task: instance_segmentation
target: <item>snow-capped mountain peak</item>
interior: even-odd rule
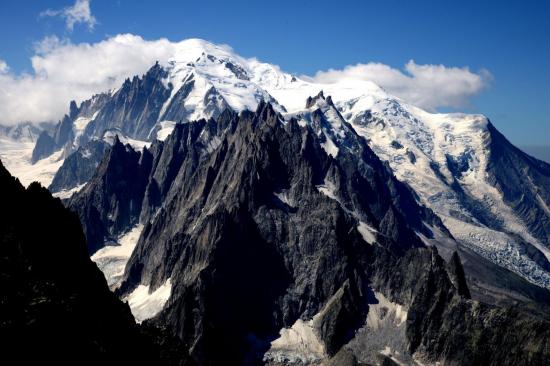
[[[440,216],[452,235],[468,248],[544,287],[550,287],[550,276],[547,271],[550,254],[548,243],[534,237],[528,224],[522,221],[518,213],[507,202],[488,169],[493,155],[490,147],[493,136],[489,128],[490,124],[486,116],[457,113],[431,113],[393,98],[375,99],[367,96],[337,104],[339,109],[346,120],[350,122],[355,130],[368,141],[372,149],[382,160],[387,161],[397,177],[411,186],[418,195],[422,203],[431,208]]]
[[[214,116],[200,107],[201,101],[214,89],[223,99],[224,103],[220,103],[219,108],[227,106],[236,111],[249,110],[255,110],[259,102],[263,100],[271,102],[277,110],[283,111],[274,98],[256,83],[255,72],[255,61],[245,59],[233,53],[229,47],[217,45],[198,39],[191,39],[179,43],[174,56],[164,62],[160,63],[167,72],[167,76],[163,81],[164,85],[171,90],[171,94],[163,107],[164,112],[183,85],[188,85],[192,79],[194,84],[189,96],[190,100],[185,105],[193,111],[188,117],[189,121],[201,118],[209,118]],[[161,111],[160,120],[166,120],[163,115]]]
[[[485,116],[454,113],[430,113],[391,95],[373,82],[346,78],[329,83],[321,83],[312,78],[285,73],[278,66],[239,56],[228,46],[218,45],[199,39],[191,39],[177,43],[170,58],[161,60],[142,76],[129,79],[118,89],[83,102],[81,106],[71,105],[70,112],[59,124],[53,136],[40,136],[34,150],[38,158],[48,157],[55,152],[65,157],[88,143],[101,141],[107,131],[115,131],[135,145],[167,137],[176,124],[217,118],[227,108],[235,111],[256,110],[260,102],[267,101],[287,120],[295,117],[301,125],[309,124],[317,134],[326,153],[334,158],[344,149],[354,152],[354,139],[361,135],[380,159],[388,163],[396,177],[405,182],[416,192],[419,201],[440,216],[453,235],[465,246],[482,256],[517,273],[541,286],[550,287],[550,238],[547,193],[549,189],[542,186],[547,178],[546,165],[535,163],[501,137]],[[515,187],[523,186],[517,170],[532,174],[524,187],[530,192],[526,202]],[[517,167],[509,172],[515,178],[507,182],[507,176],[500,173],[508,164]],[[89,178],[89,174],[75,180],[66,190],[81,185]],[[538,207],[537,216],[525,215],[525,209]],[[497,161],[503,168],[494,168]],[[94,151],[103,151],[97,145]]]

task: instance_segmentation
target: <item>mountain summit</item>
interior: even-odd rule
[[[45,131],[38,140],[33,156],[41,158],[60,149],[63,156],[70,157],[60,169],[51,186],[52,191],[73,193],[89,180],[115,133],[123,141],[139,149],[158,139],[165,139],[177,123],[186,123],[202,119],[215,119],[228,109],[238,113],[245,110],[255,110],[262,101],[269,102],[285,121],[294,118],[306,125],[321,115],[329,127],[317,131],[325,136],[323,145],[335,153],[347,142],[340,139],[341,131],[332,129],[344,121],[364,139],[381,160],[387,162],[395,175],[413,189],[420,203],[432,209],[442,220],[461,248],[516,273],[536,285],[550,289],[550,214],[549,165],[525,154],[511,145],[483,115],[435,114],[427,112],[390,95],[372,82],[346,79],[328,84],[316,83],[284,72],[274,65],[240,57],[229,48],[197,39],[179,42],[172,58],[158,61],[144,76],[128,79],[117,89],[90,99],[78,107],[71,103],[70,112],[58,125],[52,138]],[[330,97],[330,108],[319,107],[310,98],[320,93]],[[443,255],[450,255],[452,249],[443,251]]]
[[[164,327],[188,345],[191,357],[200,364],[434,364],[439,363],[509,365],[545,364],[549,356],[546,316],[550,314],[550,166],[516,149],[484,115],[430,113],[391,95],[372,82],[346,79],[324,84],[285,73],[276,66],[238,56],[229,48],[194,39],[180,42],[171,58],[157,61],[144,75],[129,78],[117,89],[100,94],[80,104],[71,103],[69,111],[51,132],[41,132],[32,154],[37,166],[52,159],[61,164],[49,188],[80,218],[91,258],[105,274],[109,287],[128,304],[137,321]]]

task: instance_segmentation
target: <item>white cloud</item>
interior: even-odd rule
[[[8,73],[9,69],[9,67],[5,61],[0,59],[0,74],[4,74]]]
[[[71,41],[68,39],[61,39],[54,35],[50,35],[52,36],[47,36],[41,40],[33,44],[33,50],[39,55],[44,55],[64,45],[68,45]]]
[[[93,30],[94,26],[98,23],[97,22],[96,18],[92,15],[90,7],[90,0],[76,0],[75,4],[58,10],[53,10],[49,9],[41,13],[40,16],[53,17],[60,17],[65,19],[67,29],[71,31],[73,30],[75,24],[79,23],[83,23],[87,25],[89,30]]]
[[[373,63],[350,65],[341,70],[318,71],[312,79],[317,82],[324,83],[333,83],[341,79],[368,80],[374,82],[392,94],[401,98],[413,104],[430,110],[434,110],[441,107],[463,107],[474,96],[484,89],[488,84],[491,78],[490,72],[483,70],[477,73],[471,71],[467,68],[449,67],[442,65],[418,65],[412,60],[405,65],[406,70],[402,71],[380,63]]]
[[[4,61],[0,59],[0,124],[10,124],[25,121],[37,123],[47,121],[58,121],[68,110],[68,102],[74,99],[77,103],[90,98],[94,94],[103,92],[120,87],[126,78],[145,73],[158,60],[162,62],[177,54],[179,43],[165,39],[145,40],[139,36],[128,34],[122,34],[91,44],[86,43],[74,44],[67,39],[60,39],[55,36],[47,37],[34,45],[35,55],[31,58],[33,73],[17,74],[12,72]],[[459,107],[486,86],[488,77],[485,72],[473,73],[466,68],[449,68],[444,66],[418,65],[411,61],[406,66],[404,72],[382,64],[371,63],[349,66],[341,70],[331,70],[318,73],[312,78],[319,82],[330,83],[342,78],[367,79],[379,84],[391,93],[420,106],[430,109],[447,106]]]
[[[36,54],[31,58],[33,73],[18,75],[10,72],[7,64],[0,60],[0,124],[9,124],[25,121],[35,122],[56,121],[68,112],[68,102],[73,99],[78,102],[88,99],[94,94],[120,87],[126,78],[143,74],[158,60],[165,60],[174,54],[176,44],[164,39],[149,41],[131,34],[115,36],[94,44],[83,43],[74,44],[67,40],[61,40],[54,36],[46,38],[34,46]]]

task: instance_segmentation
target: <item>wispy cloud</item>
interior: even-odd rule
[[[66,38],[61,39],[55,35],[51,35],[45,37],[41,40],[33,44],[33,49],[37,55],[45,55],[62,46],[70,44],[70,39]]]
[[[332,83],[343,79],[366,80],[374,82],[392,94],[418,106],[431,110],[443,107],[462,107],[467,104],[470,99],[487,87],[492,77],[488,70],[482,70],[476,73],[471,71],[466,67],[449,67],[442,65],[420,65],[411,60],[405,66],[403,71],[381,63],[372,63],[351,65],[339,70],[332,69],[318,72],[311,78],[315,81],[323,83]]]
[[[97,22],[96,18],[92,14],[90,6],[90,0],[76,0],[75,4],[64,8],[56,10],[48,9],[39,14],[42,17],[60,17],[65,19],[67,29],[71,32],[74,28],[74,25],[78,23],[86,24],[89,30],[93,30]]]
[[[9,69],[9,67],[5,61],[0,59],[0,74],[4,74],[8,73]]]

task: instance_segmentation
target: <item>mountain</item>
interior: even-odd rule
[[[81,189],[85,183],[89,181],[106,152],[109,147],[109,143],[103,140],[92,140],[84,145],[78,147],[76,151],[68,156],[62,163],[52,180],[48,188],[51,192],[56,192],[55,195],[60,198],[69,198],[75,192]]]
[[[37,139],[42,129],[29,123],[23,123],[12,126],[6,126],[0,125],[0,137],[4,139],[21,142],[36,142]]]
[[[72,102],[69,114],[59,123],[53,137],[55,149],[62,149],[62,156],[75,155],[60,170],[51,190],[61,197],[68,197],[82,187],[92,176],[102,157],[96,141],[112,141],[112,134],[140,149],[156,140],[166,138],[175,124],[218,117],[226,108],[236,111],[255,110],[261,100],[269,101],[285,120],[312,114],[306,100],[322,92],[330,98],[333,106],[323,118],[332,123],[348,122],[382,160],[388,163],[396,177],[413,189],[419,201],[437,214],[459,244],[459,250],[487,260],[514,273],[543,288],[550,288],[549,210],[548,165],[525,154],[511,145],[483,115],[429,113],[390,95],[371,82],[344,79],[330,84],[321,84],[287,74],[275,66],[239,56],[226,47],[192,39],[181,42],[172,58],[160,61],[141,77],[129,78],[120,88],[85,101],[79,108]],[[325,147],[338,151],[342,143],[337,136],[327,136]],[[440,239],[437,244],[442,254],[448,259],[455,247],[445,248]],[[529,182],[516,185],[525,172],[528,176]],[[41,143],[36,143],[35,152],[42,150]],[[475,271],[466,262],[467,272]]]
[[[144,324],[162,326],[190,347],[189,354],[198,364],[436,364],[545,364],[548,357],[548,317],[550,313],[549,190],[549,165],[516,149],[484,115],[429,113],[390,95],[372,82],[344,79],[326,85],[282,72],[278,67],[234,54],[230,49],[199,40],[182,41],[171,60],[160,60],[143,75],[126,80],[122,86],[77,105],[73,102],[53,133],[42,133],[34,149],[37,166],[55,163],[57,172],[49,187],[80,217],[90,257],[105,274],[108,286],[129,305],[134,317]]]
[[[101,363],[130,362],[149,362],[164,364],[184,364],[187,358],[176,352],[183,346],[177,339],[165,336],[157,328],[136,326],[128,308],[109,290],[102,274],[87,255],[84,237],[77,217],[68,210],[44,188],[35,182],[26,189],[6,171],[0,162],[0,183],[3,209],[0,215],[0,284],[2,291],[0,306],[0,336],[2,340],[3,358],[7,364],[24,364],[35,361],[60,363],[64,364],[86,356],[86,362]]]
[[[131,79],[127,79],[119,89],[97,95],[78,106],[73,100],[69,107],[70,111],[57,125],[53,134],[45,132],[40,135],[32,154],[32,162],[36,163],[58,151],[63,151],[62,158],[66,158],[80,147],[86,145],[89,141],[106,139],[106,131],[113,131],[121,137],[142,145],[168,133],[162,126],[172,126],[177,122],[185,122],[203,118],[216,117],[228,108],[238,111],[246,109],[254,109],[259,101],[265,100],[275,104],[280,111],[284,110],[269,94],[249,79],[246,73],[231,57],[232,53],[228,52],[222,47],[216,46],[200,40],[191,40],[184,43],[177,55],[163,66],[157,63],[141,77],[136,76]],[[90,178],[91,174],[76,174],[72,181],[65,181],[64,186],[55,185],[51,187],[53,192],[72,190]],[[94,157],[90,157],[81,163],[85,166],[97,164],[99,160]],[[82,172],[85,168],[76,168]]]
[[[429,114],[414,107],[388,99],[373,102],[360,98],[340,105],[342,113],[360,134],[369,140],[369,144],[381,159],[388,161],[398,178],[411,186],[419,196],[422,203],[431,208],[441,217],[446,226],[460,243],[484,257],[521,275],[537,285],[548,288],[548,273],[550,252],[548,246],[548,209],[549,165],[530,157],[511,145],[484,116],[453,114]],[[519,183],[525,179],[530,183]]]
[[[93,96],[92,98],[81,103],[80,107],[77,106],[75,101],[71,101],[69,108],[69,114],[66,114],[56,125],[52,133],[45,131],[41,133],[32,154],[32,163],[35,163],[61,149],[65,150],[63,156],[67,156],[70,153],[77,147],[88,141],[84,135],[86,128],[90,121],[94,119],[98,112],[105,104],[110,97],[110,93],[104,93]]]
[[[155,138],[161,122],[179,122],[192,121],[202,118],[216,117],[228,107],[238,112],[245,109],[254,110],[261,100],[269,101],[281,112],[284,108],[256,82],[244,60],[226,48],[196,39],[181,42],[173,57],[156,64],[143,75],[127,79],[118,89],[97,95],[83,102],[78,107],[75,101],[70,103],[69,112],[58,123],[53,134],[43,134],[43,143],[38,143],[32,160],[36,161],[63,147],[68,151],[83,144],[93,138],[102,138],[105,130],[114,129],[130,138],[141,141],[151,141]],[[266,65],[258,64],[260,69]]]
[[[447,264],[433,247],[426,247],[424,240],[440,236],[453,240],[436,214],[418,204],[412,191],[394,177],[388,165],[380,160],[347,121],[336,126],[323,118],[323,112],[335,107],[321,95],[307,103],[320,107],[313,112],[309,123],[293,118],[287,122],[269,103],[260,103],[256,111],[237,114],[228,110],[217,118],[176,125],[166,140],[155,142],[140,154],[117,140],[90,182],[70,199],[67,206],[79,213],[90,234],[101,233],[98,241],[89,240],[89,250],[108,276],[120,276],[111,282],[118,295],[128,301],[136,318],[168,329],[190,346],[190,355],[198,364],[350,364],[383,362],[485,364],[543,364],[549,355],[547,322],[517,309],[495,307],[472,301],[460,259],[455,252]],[[121,246],[96,247],[104,237],[119,238]],[[338,153],[327,146],[327,138],[340,137]],[[124,234],[123,226],[136,228]],[[126,243],[131,234],[134,243]]]

